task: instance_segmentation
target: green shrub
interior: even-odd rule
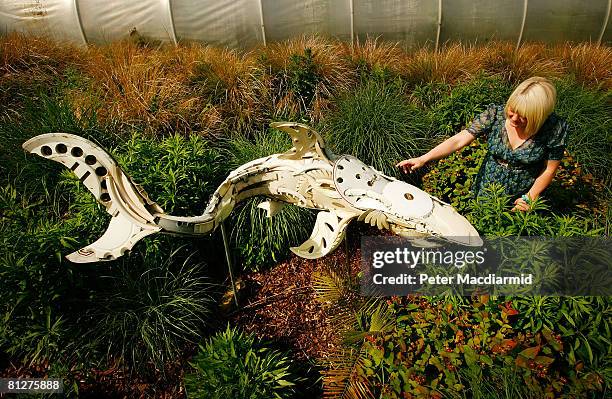
[[[559,331],[564,341],[568,342],[568,362],[571,367],[604,373],[609,384],[612,380],[612,367],[610,359],[610,339],[612,308],[612,297],[589,297],[527,296],[525,297],[516,297],[511,298],[521,316],[515,321],[518,329],[534,334],[548,328]]]
[[[74,224],[64,220],[64,199],[54,191],[50,191],[43,183],[43,187],[19,186],[9,182],[0,189],[0,274],[0,316],[4,320],[0,325],[0,348],[16,358],[25,362],[38,363],[48,360],[54,361],[72,355],[66,348],[67,344],[82,334],[81,326],[74,322],[75,316],[82,309],[78,299],[82,280],[77,269],[63,259],[62,254],[76,249],[78,230]]]
[[[472,198],[471,188],[473,183],[484,160],[487,150],[486,144],[482,143],[477,139],[468,146],[436,162],[423,177],[423,190],[449,203],[459,211],[462,212],[468,208],[470,199]]]
[[[513,212],[509,196],[505,195],[503,187],[498,184],[492,184],[485,188],[483,194],[470,202],[469,212],[466,216],[478,231],[485,236],[518,236],[522,235],[535,236],[554,236],[558,237],[579,236],[599,236],[602,231],[591,218],[580,216],[563,216],[550,212],[547,201],[540,199],[534,202],[530,211],[524,212]]]
[[[291,365],[291,360],[286,354],[271,348],[264,343],[257,341],[254,335],[246,334],[235,329],[230,329],[229,325],[224,332],[218,333],[200,345],[200,350],[191,362],[194,372],[185,375],[185,386],[189,398],[232,398],[241,399],[294,398],[296,394],[295,386],[301,379],[295,373],[295,369]]]
[[[430,148],[432,141],[430,136],[431,126],[429,120],[422,110],[408,102],[403,93],[403,84],[399,81],[389,82],[379,79],[365,80],[355,91],[338,99],[336,110],[329,115],[325,121],[324,136],[331,150],[337,154],[350,154],[388,175],[397,176],[398,172],[394,165],[401,160],[418,155]]]
[[[484,111],[489,103],[505,104],[512,90],[511,86],[500,78],[481,75],[467,82],[458,84],[451,89],[449,95],[444,95],[444,85],[429,82],[424,88],[417,87],[413,93],[420,97],[420,101],[429,104],[433,103],[431,111],[437,131],[446,134],[454,134],[470,124],[474,117]],[[434,100],[440,95],[444,96],[437,101]]]
[[[312,212],[306,209],[295,206],[288,206],[272,218],[266,218],[266,212],[256,207],[263,201],[260,197],[244,201],[230,216],[230,222],[232,226],[232,237],[246,266],[254,270],[267,266],[279,261],[290,253],[289,248],[300,244],[309,237],[314,221],[314,216]],[[250,161],[276,153],[283,153],[291,148],[291,138],[284,132],[271,130],[266,132],[255,133],[252,140],[239,136],[230,139],[227,143],[225,151],[225,167],[227,173]]]
[[[314,60],[313,52],[311,48],[305,48],[304,55],[298,54],[291,55],[286,73],[287,73],[288,87],[294,94],[300,98],[305,109],[309,107],[315,94],[317,84],[320,79],[317,72],[317,66]]]

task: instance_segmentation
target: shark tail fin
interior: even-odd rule
[[[154,213],[164,213],[160,207],[149,199],[144,189],[133,183],[108,153],[96,144],[79,136],[63,133],[50,133],[34,137],[23,144],[23,148],[29,152],[62,164],[69,168],[80,180],[112,217],[105,233],[95,242],[66,256],[68,260],[77,263],[86,263],[111,260],[118,258],[131,249],[141,239],[162,229],[156,222]]]

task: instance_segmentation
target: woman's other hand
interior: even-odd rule
[[[421,157],[413,158],[406,160],[404,160],[396,164],[396,167],[399,167],[404,173],[408,173],[413,171],[423,166],[427,163],[427,159],[426,161],[421,155]]]

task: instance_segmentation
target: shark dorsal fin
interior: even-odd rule
[[[325,148],[325,144],[320,134],[306,125],[292,122],[273,122],[270,127],[281,130],[287,133],[291,136],[293,147],[288,151],[279,155],[279,158],[284,159],[300,160],[309,158],[326,160],[332,162],[336,157],[330,151]]]

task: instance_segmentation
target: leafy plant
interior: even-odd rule
[[[423,177],[423,189],[427,192],[449,203],[461,212],[468,208],[470,200],[473,196],[471,192],[472,186],[485,157],[487,150],[486,144],[476,140],[469,145],[445,158],[438,161]]]
[[[65,351],[69,342],[78,339],[82,332],[81,326],[75,323],[75,315],[83,308],[78,299],[82,283],[81,276],[62,259],[61,252],[75,250],[78,235],[76,226],[69,222],[65,223],[62,218],[66,198],[47,189],[44,180],[29,186],[24,183],[18,189],[15,183],[9,182],[0,189],[0,300],[0,316],[4,322],[0,324],[0,347],[12,356],[25,362],[34,363],[77,357],[78,351]]]
[[[288,82],[289,88],[300,98],[303,103],[305,108],[309,106],[314,96],[319,77],[317,73],[317,67],[314,61],[314,55],[311,48],[304,48],[304,55],[298,54],[291,55],[289,64],[287,68]]]
[[[219,154],[208,141],[197,135],[186,137],[177,134],[160,140],[145,138],[141,135],[134,133],[131,138],[122,144],[115,152],[116,158],[130,177],[136,182],[144,187],[151,199],[159,204],[168,213],[189,216],[193,216],[203,213],[209,198],[219,182],[220,178],[218,167]]]
[[[354,376],[371,391],[369,397],[402,398],[441,398],[449,392],[457,393],[479,391],[472,386],[500,375],[493,370],[505,369],[505,374],[517,375],[536,397],[573,397],[590,391],[597,392],[603,389],[602,373],[577,371],[565,355],[566,344],[561,335],[548,328],[534,334],[527,334],[513,327],[518,312],[511,303],[500,298],[481,296],[474,299],[468,307],[456,308],[442,301],[431,302],[422,298],[394,298],[388,302],[397,323],[394,328],[379,334],[366,335],[362,342],[366,354]],[[462,378],[459,371],[473,375],[471,381]]]
[[[600,234],[603,229],[595,226],[592,219],[581,216],[563,216],[549,212],[549,208],[546,201],[540,199],[534,202],[530,211],[524,212],[511,212],[513,206],[510,202],[510,197],[505,195],[503,187],[498,184],[492,184],[485,188],[483,194],[470,202],[470,210],[467,217],[479,232],[488,236],[505,236],[516,235],[543,236],[579,236],[583,235],[596,236]]]
[[[254,335],[244,333],[232,328],[228,325],[225,331],[218,333],[201,344],[199,352],[195,355],[191,363],[194,371],[185,375],[185,387],[190,398],[228,398],[245,399],[274,398],[279,399],[296,397],[296,386],[302,379],[296,375],[296,370],[291,364],[291,360],[287,354],[271,348],[266,343],[256,340]]]

